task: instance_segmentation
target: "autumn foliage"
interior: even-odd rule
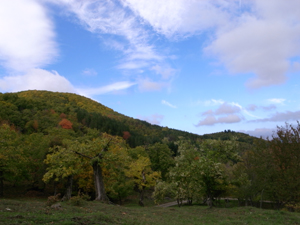
[[[60,126],[64,129],[72,129],[72,124],[69,120],[65,119],[62,119],[59,123]]]
[[[126,140],[132,135],[127,131],[124,131],[123,134],[123,139]]]

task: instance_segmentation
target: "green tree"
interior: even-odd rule
[[[175,187],[175,195],[180,206],[182,200],[187,199],[189,204],[192,204],[193,200],[199,200],[203,197],[205,198],[209,206],[212,207],[214,199],[225,193],[229,186],[225,164],[229,161],[237,160],[238,157],[236,153],[235,140],[231,141],[209,140],[205,140],[199,143],[192,143],[183,139],[178,142],[177,141],[179,156],[175,157],[175,167],[171,168],[169,174],[170,182],[174,184],[169,187]],[[160,194],[155,193],[154,196],[160,196]]]
[[[108,201],[105,189],[104,180],[104,172],[109,166],[105,165],[117,158],[114,153],[116,149],[124,149],[126,148],[124,140],[120,138],[105,134],[100,137],[92,140],[82,140],[82,142],[76,141],[65,141],[64,144],[67,147],[58,146],[50,150],[53,152],[47,156],[46,162],[49,166],[48,171],[44,176],[44,180],[48,181],[53,178],[57,180],[61,177],[69,179],[67,191],[71,186],[71,178],[75,175],[80,176],[87,173],[89,174],[89,170],[86,170],[88,164],[91,169],[92,167],[94,182],[94,188],[96,196],[95,200],[104,201]]]
[[[160,171],[161,173],[162,179],[165,180],[168,172],[171,167],[174,166],[174,160],[173,160],[171,151],[168,146],[167,144],[156,143],[152,145],[147,149],[147,152],[151,161],[151,166],[153,171]]]
[[[267,198],[276,202],[278,208],[282,207],[287,204],[296,204],[300,202],[300,192],[299,188],[300,184],[300,176],[299,178],[300,165],[299,161],[300,155],[300,123],[298,122],[296,126],[287,123],[285,127],[278,127],[276,132],[268,142],[261,143],[258,147],[255,153],[255,160],[260,163],[256,167],[256,171],[258,178],[262,182],[261,186],[264,188]]]
[[[28,175],[26,170],[27,160],[24,156],[23,149],[21,148],[21,144],[19,136],[15,130],[11,127],[5,124],[0,126],[0,196],[4,196],[4,180],[13,183],[17,183],[25,179]]]

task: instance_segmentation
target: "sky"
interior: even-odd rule
[[[300,119],[300,0],[122,0],[0,0],[0,93],[15,92],[27,90],[44,90],[75,93],[88,97],[124,115],[146,121],[150,123],[202,135],[227,130],[242,132],[259,137],[271,136],[278,126],[283,126],[287,123],[294,124]]]

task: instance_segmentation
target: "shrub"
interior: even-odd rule
[[[60,193],[54,196],[49,196],[47,201],[46,204],[48,206],[50,206],[60,201]]]
[[[78,195],[76,196],[71,197],[69,201],[69,205],[70,204],[74,206],[80,206],[84,205],[86,201],[90,199],[90,196],[87,195],[79,192],[78,191]]]

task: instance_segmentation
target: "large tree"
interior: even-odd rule
[[[49,164],[48,171],[43,178],[46,181],[56,177],[57,181],[59,177],[70,179],[75,175],[80,176],[85,173],[89,174],[89,170],[85,168],[89,165],[92,167],[95,191],[95,200],[103,201],[107,202],[108,200],[105,189],[104,180],[104,170],[108,168],[107,164],[112,161],[112,158],[116,159],[116,151],[122,149],[126,150],[125,141],[120,138],[106,134],[102,134],[100,137],[90,140],[72,141],[64,141],[64,147],[56,147],[52,149],[52,153],[47,156],[46,163]],[[71,188],[71,179],[68,183],[67,190]],[[70,194],[66,197],[69,198]]]

